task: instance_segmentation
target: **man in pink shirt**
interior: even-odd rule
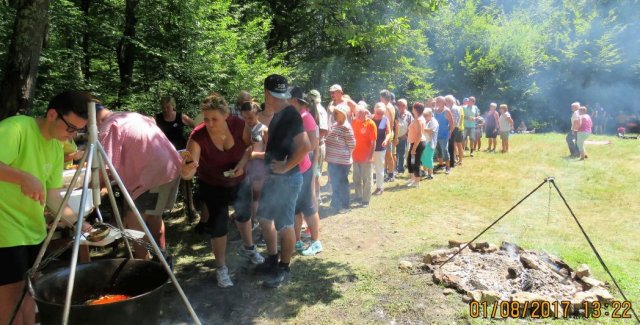
[[[169,209],[173,206],[176,197],[181,165],[181,159],[179,154],[152,118],[137,113],[127,112],[112,112],[100,104],[96,105],[99,134],[98,138],[135,203],[136,207],[142,215],[152,235],[162,250],[166,250],[164,227],[162,216],[165,209]],[[129,229],[143,230],[131,209],[127,209],[124,215],[124,221]],[[134,243],[135,258],[149,258],[149,252],[142,246]]]

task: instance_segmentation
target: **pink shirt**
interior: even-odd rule
[[[303,127],[305,132],[314,133],[317,135],[318,129],[317,125],[313,116],[304,108],[300,110],[300,114],[302,118],[303,122]],[[300,172],[303,173],[307,171],[312,165],[311,160],[308,153],[304,158],[299,164]]]
[[[156,124],[153,118],[147,117],[137,113],[127,112],[114,112],[99,125],[99,134],[98,138],[112,162],[118,174],[121,178],[127,190],[134,199],[148,190],[175,180],[179,176],[181,165],[181,159],[175,148]]]
[[[592,121],[589,115],[585,114],[584,115],[580,115],[580,119],[581,123],[579,129],[578,127],[578,132],[586,132],[590,133],[592,130]]]

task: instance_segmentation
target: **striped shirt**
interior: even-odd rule
[[[352,152],[355,147],[355,137],[352,128],[349,123],[346,122],[341,125],[334,123],[325,140],[326,148],[326,162],[344,165],[352,165]]]

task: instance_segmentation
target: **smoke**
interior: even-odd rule
[[[549,112],[550,130],[563,131],[569,129],[570,104],[576,100],[589,108],[590,114],[601,120],[596,122],[606,123],[606,132],[614,133],[617,124],[616,117],[622,114],[630,118],[637,116],[640,110],[633,95],[640,86],[638,79],[640,43],[635,35],[639,27],[636,17],[639,12],[636,0],[612,2],[589,1],[586,5],[569,5],[563,8],[566,12],[559,14],[575,24],[569,27],[569,39],[562,42],[551,42],[547,44],[546,52],[556,55],[560,61],[551,63],[536,75],[536,84],[540,86],[540,92],[532,99],[532,111]],[[591,20],[579,15],[598,15]]]

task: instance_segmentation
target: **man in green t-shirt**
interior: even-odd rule
[[[46,234],[46,223],[44,217],[44,205],[48,195],[55,195],[63,186],[62,170],[63,166],[63,142],[73,138],[79,130],[87,125],[87,104],[92,98],[87,92],[67,91],[56,96],[51,100],[44,117],[12,116],[0,122],[0,262],[4,266],[0,268],[0,324],[8,324],[13,309],[20,298],[25,273],[33,264]],[[18,324],[33,324],[35,320],[35,302],[27,294],[14,320]]]

